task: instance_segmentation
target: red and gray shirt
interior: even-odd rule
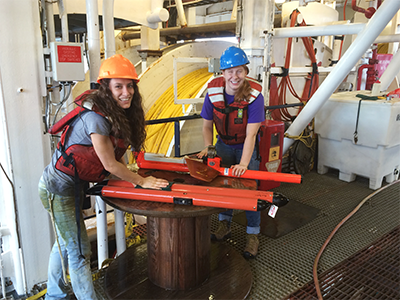
[[[114,138],[111,129],[111,124],[103,115],[90,108],[76,108],[82,110],[74,117],[72,116],[68,121],[68,115],[64,116],[64,124],[62,120],[54,125],[59,127],[50,133],[55,133],[61,128],[65,128],[57,148],[52,157],[52,161],[45,169],[43,173],[43,178],[49,191],[56,194],[64,196],[73,195],[75,182],[74,177],[75,167],[68,162],[67,156],[73,156],[80,180],[94,182],[101,181],[107,173],[96,154],[93,147],[90,135],[94,133],[110,137],[114,145],[114,150],[117,161],[122,157],[127,148],[122,140]],[[73,115],[73,111],[69,114]]]

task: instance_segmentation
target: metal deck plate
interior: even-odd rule
[[[399,243],[400,227],[397,227],[386,235],[349,258],[318,276],[321,293],[324,299],[400,299],[400,258]],[[317,294],[315,288],[314,282],[311,282],[288,297],[291,300],[316,298]]]
[[[283,183],[272,191],[278,191],[292,199],[313,207],[320,209],[319,215],[311,222],[285,235],[275,239],[260,235],[260,244],[258,257],[248,261],[253,273],[253,286],[247,299],[258,300],[268,300],[287,299],[289,295],[313,282],[312,269],[316,255],[327,238],[341,220],[347,216],[363,199],[374,192],[368,186],[368,179],[359,177],[353,182],[348,183],[338,179],[337,172],[332,170],[324,175],[320,175],[313,171],[305,175],[302,184],[295,184]],[[318,266],[319,274],[331,269],[361,250],[387,234],[400,225],[400,184],[395,184],[372,197],[341,227],[327,246],[320,259]],[[245,227],[232,221],[232,238],[224,242],[241,253],[245,247],[246,237]],[[107,299],[102,291],[102,277],[94,282],[100,299]],[[218,221],[217,215],[212,215],[212,230],[216,229]],[[383,279],[379,284],[385,284]],[[381,263],[377,259],[375,264]],[[279,210],[276,217],[279,217]]]

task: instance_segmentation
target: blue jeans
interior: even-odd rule
[[[50,212],[50,206],[49,201],[52,201],[53,210],[57,233],[65,268],[68,268],[70,276],[72,288],[75,295],[78,300],[97,300],[93,285],[90,264],[91,249],[89,239],[84,225],[82,213],[81,214],[81,240],[82,254],[86,257],[81,259],[78,244],[78,237],[76,220],[75,215],[75,200],[74,196],[61,196],[48,192],[42,177],[39,183],[39,195],[45,209]],[[48,276],[46,300],[70,299],[67,293],[66,286],[63,281],[63,274],[60,254],[56,240],[53,246],[50,254],[48,270]]]
[[[221,157],[221,164],[229,167],[236,164],[240,163],[241,156],[243,151],[241,149],[237,149],[233,148],[219,140],[218,140],[216,144],[216,151],[218,156]],[[261,217],[260,212],[254,211],[246,211],[247,225],[246,230],[247,234],[260,234],[260,225]],[[255,148],[248,166],[248,170],[259,170],[259,161],[256,160],[257,156]],[[219,221],[227,220],[230,223],[232,220],[233,210],[228,210],[219,214]]]

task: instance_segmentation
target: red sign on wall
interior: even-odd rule
[[[57,45],[58,62],[61,63],[80,63],[82,62],[81,53],[81,47],[79,46],[73,46]]]

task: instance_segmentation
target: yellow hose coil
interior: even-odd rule
[[[174,135],[174,122],[151,125],[146,126],[147,136],[145,143],[145,148],[146,152],[154,153],[158,153],[166,155],[170,144]],[[151,120],[178,117],[183,115],[182,109],[182,105],[174,104],[174,88],[172,84],[152,106],[146,115],[146,120]],[[178,80],[178,84],[177,95],[178,99],[183,99],[194,98],[210,78],[213,74],[208,72],[207,68],[203,68],[194,71],[186,75]],[[185,111],[189,106],[185,105]]]

